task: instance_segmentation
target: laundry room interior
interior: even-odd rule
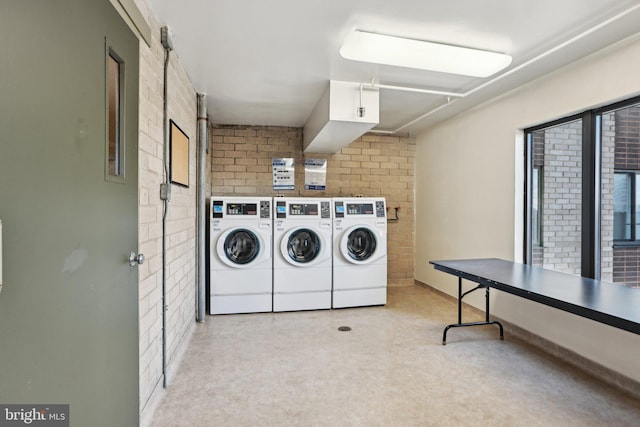
[[[290,127],[227,125],[213,125],[210,130],[210,144],[207,187],[212,195],[271,195],[280,194],[289,197],[349,197],[358,195],[369,197],[384,197],[386,201],[388,224],[387,240],[388,250],[388,278],[390,286],[412,285],[414,280],[414,190],[415,138],[408,135],[387,135],[365,134],[335,154],[318,153],[305,154],[303,150],[302,129]],[[294,158],[296,189],[278,193],[273,191],[273,158]],[[305,190],[304,162],[306,158],[326,159],[326,190]]]
[[[352,386],[334,388],[316,374],[324,359],[308,355],[304,367],[294,362],[294,373],[270,363],[239,355],[254,351],[254,346],[236,342],[227,353],[225,328],[242,336],[251,327],[250,339],[260,349],[268,332],[242,315],[259,319],[267,313],[207,315],[204,321],[214,328],[193,337],[196,343],[219,338],[221,348],[210,348],[212,357],[242,359],[237,366],[261,384],[273,383],[293,401],[287,404],[276,397],[258,400],[276,409],[272,416],[286,423],[289,410],[303,423],[349,424],[355,418],[395,423],[404,410],[407,425],[445,425],[449,422],[432,415],[432,404],[424,412],[405,405],[432,400],[434,391],[413,371],[403,372],[402,362],[381,363],[364,355],[367,351],[386,355],[389,361],[405,358],[394,346],[412,315],[441,313],[443,295],[455,297],[455,282],[438,274],[428,262],[435,259],[493,257],[519,261],[525,258],[523,240],[524,230],[525,128],[559,119],[585,107],[608,104],[605,100],[633,100],[638,86],[618,73],[629,73],[629,67],[612,65],[617,60],[624,64],[631,55],[621,42],[602,60],[596,55],[582,60],[579,53],[584,41],[605,48],[609,35],[594,34],[609,27],[627,28],[638,6],[633,2],[608,15],[612,21],[585,20],[574,36],[531,46],[532,52],[488,78],[469,78],[429,72],[425,74],[355,62],[354,69],[342,69],[344,59],[334,59],[335,52],[318,46],[316,57],[300,50],[294,41],[287,45],[297,54],[274,61],[267,52],[276,55],[282,38],[268,36],[248,49],[246,56],[224,58],[225,66],[233,63],[255,68],[254,79],[265,78],[258,104],[246,104],[243,99],[253,99],[257,87],[231,79],[220,67],[211,69],[209,83],[217,78],[228,83],[207,91],[208,113],[205,196],[217,199],[271,196],[275,237],[277,212],[292,214],[288,201],[278,212],[278,200],[299,199],[303,205],[314,198],[384,198],[386,218],[386,299],[344,308],[335,307],[337,262],[342,259],[334,235],[331,309],[323,293],[311,283],[295,285],[305,268],[286,264],[287,253],[279,236],[273,238],[273,304],[270,324],[281,339],[271,343],[295,353],[309,351],[339,360],[351,359],[343,368],[354,376]],[[549,313],[498,293],[491,296],[492,315],[506,323],[506,339],[516,336],[583,372],[602,372],[596,377],[637,397],[637,377],[630,351],[638,345],[637,338],[624,333],[606,333],[610,348],[626,349],[613,356],[593,349],[589,343],[602,340],[604,331],[559,313]],[[203,389],[199,384],[217,383],[206,395],[243,393],[246,388],[234,386],[236,378],[216,370],[193,378],[193,368],[203,361],[186,355],[181,374],[176,371],[174,388],[161,403],[153,419],[156,423],[166,417],[174,422],[181,409],[171,398]],[[361,378],[366,369],[395,369],[413,397],[400,402],[381,389],[377,395],[368,393],[379,386]],[[308,95],[298,69],[314,65],[331,67],[331,78],[316,87],[315,95]],[[227,401],[226,409],[210,408],[202,416],[221,417],[252,423],[263,418],[254,411],[244,419],[241,399]],[[347,340],[353,332],[390,345],[363,344],[361,350],[350,351],[329,342]],[[471,294],[466,300],[476,311],[465,315],[477,320],[489,315],[489,292],[486,305],[483,296]],[[428,351],[412,353],[414,346],[402,346],[416,364],[439,366],[439,356]],[[281,384],[306,378],[324,403],[309,404],[308,392]],[[305,166],[308,161],[324,164],[321,187],[311,187]],[[275,162],[289,161],[293,169],[287,189],[279,188]],[[460,425],[469,425],[485,410],[475,407],[454,417]],[[624,88],[614,89],[590,82],[613,73]],[[545,422],[562,425],[577,415],[559,409]],[[346,413],[333,411],[340,399],[353,400]],[[178,42],[178,22],[172,25],[165,8],[161,12]],[[274,81],[288,79],[299,84],[280,91]],[[250,24],[231,29],[224,25],[216,31],[237,34],[239,27],[251,32]],[[480,395],[502,393],[472,382]],[[532,81],[529,72],[545,70],[551,73]],[[500,415],[498,424],[519,424],[507,415]],[[534,388],[527,394],[532,402],[545,393]],[[544,67],[563,57],[565,68]],[[399,321],[390,316],[398,310],[410,316]],[[307,109],[290,111],[293,98]],[[558,85],[571,95],[557,98]],[[345,335],[314,333],[326,328]],[[421,342],[420,327],[410,341]],[[625,425],[626,418],[617,414],[611,417]],[[496,339],[495,331],[488,329],[486,339]],[[302,289],[297,296],[288,294],[293,287]],[[209,272],[210,287],[216,280],[215,272]],[[183,35],[182,47],[195,32]],[[260,61],[279,71],[275,76]],[[534,421],[521,414],[524,425]],[[288,328],[299,329],[300,333],[287,334]],[[314,282],[324,275],[318,269]],[[435,340],[439,333],[425,332]],[[332,221],[337,212],[332,201]],[[331,362],[328,370],[341,368]],[[380,410],[388,404],[396,410]],[[263,366],[267,374],[252,367]],[[213,253],[213,240],[206,242]],[[500,357],[489,352],[487,359]],[[209,304],[216,298],[211,290]],[[423,84],[427,75],[432,85]]]
[[[6,41],[0,81],[0,352],[0,425],[59,408],[71,425],[114,426],[303,425],[520,426],[635,426],[640,418],[640,108],[640,0],[460,0],[453,2],[414,0],[242,1],[232,0],[33,0],[2,3],[0,33]]]

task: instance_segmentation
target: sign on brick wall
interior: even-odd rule
[[[327,159],[305,159],[305,190],[313,190],[326,191],[327,164]]]
[[[273,191],[288,190],[295,190],[295,165],[294,158],[272,158],[273,184]]]

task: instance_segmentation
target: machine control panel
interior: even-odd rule
[[[266,200],[260,202],[260,218],[263,219],[270,219],[271,217],[271,206],[270,201]]]
[[[334,204],[334,218],[343,218],[346,216],[367,216],[381,218],[386,218],[385,200],[376,200],[374,201],[353,202],[335,201]]]
[[[346,211],[348,215],[374,215],[373,203],[347,203]]]
[[[257,203],[228,203],[226,207],[227,207],[227,215],[246,215],[253,216],[257,215]]]
[[[289,206],[289,212],[290,216],[318,216],[318,203],[291,203]]]
[[[211,207],[211,217],[214,218],[223,218],[224,211],[223,202],[222,200],[212,200]]]
[[[330,202],[328,201],[322,201],[320,210],[322,219],[330,219],[331,217],[331,213]]]
[[[324,219],[331,219],[331,201],[307,202],[281,201],[275,200],[275,219],[282,219],[300,217],[314,217]]]
[[[381,201],[375,201],[376,207],[375,206],[376,212],[376,217],[380,218],[384,218],[386,215],[386,211],[384,201],[379,200]]]
[[[280,219],[285,218],[286,218],[286,202],[284,201],[276,201],[276,218]]]
[[[223,200],[217,200],[213,199],[211,203],[211,219],[220,219],[225,217],[246,216],[259,216],[260,219],[271,219],[271,208],[270,201],[264,200],[259,202],[259,209],[258,207],[258,203],[251,203],[229,202],[225,204]]]

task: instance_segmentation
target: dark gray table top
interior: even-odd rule
[[[436,269],[487,286],[591,319],[640,335],[640,289],[591,279],[499,259],[467,259],[461,260],[429,261]]]

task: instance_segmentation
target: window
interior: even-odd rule
[[[640,216],[638,216],[638,206],[636,200],[640,202],[637,196],[637,192],[640,188],[637,184],[639,177],[635,172],[616,172],[614,175],[614,216],[613,229],[614,241],[633,241],[638,240],[638,229]]]
[[[525,263],[640,288],[640,96],[629,100],[592,110],[526,130],[526,194]]]
[[[530,156],[529,210],[528,214],[530,231],[529,263],[543,267],[573,274],[581,274],[582,228],[582,213],[581,209],[582,195],[582,120],[573,119],[530,131],[527,138]]]
[[[543,204],[542,200],[543,188],[543,183],[542,179],[544,175],[542,171],[542,166],[535,166],[532,170],[532,205],[531,207],[532,211],[531,215],[532,219],[532,244],[535,246],[542,247],[542,212]]]
[[[124,63],[113,50],[108,49],[107,56],[106,76],[107,118],[107,133],[105,173],[108,181],[122,181],[124,177],[124,102]]]
[[[601,114],[602,164],[602,174],[601,231],[602,235],[601,250],[602,279],[631,286],[640,286],[640,105],[637,98],[605,109]]]

